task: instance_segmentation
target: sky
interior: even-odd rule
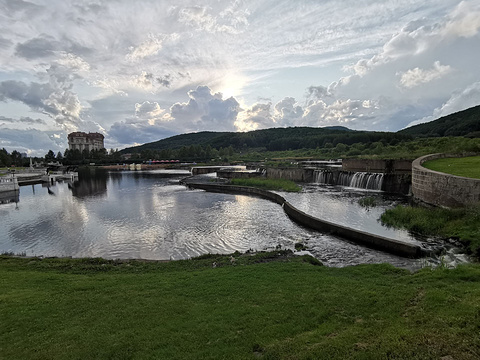
[[[381,0],[232,0],[149,0],[0,0],[0,148],[21,151],[33,156],[43,156],[50,150],[63,152],[68,146],[67,134],[74,131],[99,132],[105,135],[105,148],[117,149],[158,140],[178,134],[202,131],[245,131],[275,127],[300,126],[345,126],[355,130],[395,131],[480,104],[480,0]]]

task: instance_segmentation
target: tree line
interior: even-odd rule
[[[103,149],[90,151],[86,150],[81,151],[77,149],[73,150],[66,149],[63,154],[59,151],[56,155],[53,150],[49,150],[44,157],[32,157],[32,161],[37,163],[44,162],[48,163],[57,161],[66,165],[83,165],[91,163],[102,164],[110,164],[114,163],[169,160],[209,162],[213,160],[228,161],[235,153],[233,146],[217,149],[210,146],[192,145],[190,146],[183,146],[177,150],[167,149],[159,150],[149,149],[145,149],[139,152],[132,153],[130,157],[122,157],[122,155],[118,150],[110,149],[110,151]],[[0,167],[27,167],[30,163],[30,158],[14,149],[10,154],[4,147],[0,152]]]

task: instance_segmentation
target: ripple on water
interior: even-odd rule
[[[279,205],[263,199],[239,195],[209,193],[199,190],[188,190],[183,186],[170,182],[174,178],[152,173],[146,175],[125,172],[81,179],[74,189],[69,189],[66,184],[56,184],[56,196],[50,196],[41,185],[21,188],[18,209],[10,204],[0,205],[0,251],[26,252],[30,255],[119,258],[172,259],[183,259],[207,253],[229,253],[238,251],[274,249],[278,244],[285,248],[293,248],[296,242],[305,243],[316,257],[329,266],[341,266],[369,263],[389,262],[395,265],[410,268],[418,267],[418,260],[405,259],[363,247],[332,236],[307,229],[297,225],[288,218]],[[299,203],[311,204],[318,200],[314,195],[310,201],[304,194]],[[352,203],[352,198],[345,197],[346,203]],[[342,203],[337,201],[334,206],[339,207]]]

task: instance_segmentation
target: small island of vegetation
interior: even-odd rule
[[[231,179],[230,184],[240,186],[248,186],[262,189],[267,190],[284,191],[291,192],[297,192],[301,191],[301,187],[294,182],[289,180],[281,179],[276,179],[254,178],[248,179]]]

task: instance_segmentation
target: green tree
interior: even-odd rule
[[[45,161],[50,162],[50,161],[54,161],[56,158],[54,152],[51,150],[49,150],[47,154],[45,156]]]
[[[4,148],[0,150],[0,166],[5,166],[7,167],[11,166],[12,161],[11,157],[5,148]]]
[[[11,154],[11,158],[13,165],[17,166],[21,166],[22,164],[22,157],[20,153],[18,151],[14,150]]]

